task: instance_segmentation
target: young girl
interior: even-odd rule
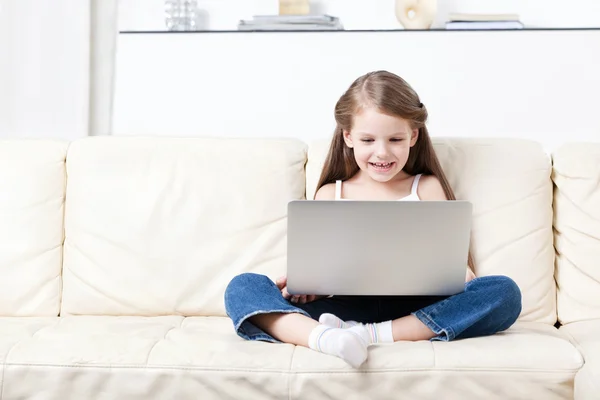
[[[464,292],[446,298],[429,296],[291,296],[287,293],[285,276],[274,283],[265,276],[247,273],[234,277],[225,291],[225,307],[238,335],[245,339],[291,343],[341,358],[354,367],[358,367],[367,359],[367,348],[373,344],[407,340],[452,340],[493,334],[508,328],[515,322],[521,311],[521,294],[517,285],[506,276],[474,277],[472,259],[469,254]],[[416,93],[402,78],[385,71],[376,71],[358,78],[341,97],[335,107],[336,128],[318,185],[315,200],[391,200],[408,201],[431,200],[451,200],[455,198],[436,156],[426,127],[427,111]]]

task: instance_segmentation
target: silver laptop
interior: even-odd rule
[[[354,295],[451,295],[464,291],[472,218],[472,203],[465,201],[333,201],[295,200],[288,203],[287,274],[288,284],[287,289],[290,294]]]

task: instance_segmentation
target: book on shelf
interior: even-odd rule
[[[515,14],[477,14],[451,13],[445,25],[446,30],[496,30],[501,29],[516,30],[524,28],[524,24],[519,20],[519,15]]]
[[[305,31],[316,30],[343,30],[343,27],[338,17],[326,15],[257,15],[248,20],[240,20],[238,24],[238,30],[247,31],[276,31],[299,30]]]
[[[448,21],[452,22],[456,21],[463,22],[475,22],[480,21],[484,22],[495,21],[519,21],[519,14],[481,14],[459,13],[449,13]]]
[[[325,24],[329,24],[338,22],[340,18],[324,14],[322,15],[257,15],[253,16],[251,22],[283,23],[292,23]]]
[[[518,21],[482,21],[480,22],[449,22],[445,24],[445,29],[450,30],[499,30],[506,29],[513,30],[523,29],[524,25]]]

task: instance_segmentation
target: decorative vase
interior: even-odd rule
[[[395,0],[395,10],[396,18],[405,29],[429,29],[434,22],[437,10],[437,0]]]
[[[279,0],[279,15],[308,15],[310,12],[310,4],[309,0]]]

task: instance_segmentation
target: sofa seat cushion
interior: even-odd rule
[[[18,318],[0,319],[0,363],[4,398],[33,398],[35,393],[46,393],[48,399],[73,399],[88,398],[93,393],[103,398],[193,398],[212,399],[235,398],[274,398],[305,399],[324,398],[433,399],[444,393],[444,399],[480,398],[543,399],[568,398],[572,396],[574,376],[582,364],[581,354],[555,328],[542,323],[519,322],[508,331],[494,336],[451,342],[407,342],[371,347],[368,361],[356,371],[339,359],[293,345],[246,341],[235,335],[230,319],[222,317],[126,317],[70,316],[55,319],[36,319]]]
[[[566,334],[576,346],[583,356],[585,363],[583,367],[575,378],[575,399],[600,399],[600,319],[584,321],[569,324],[561,327],[560,331]]]

